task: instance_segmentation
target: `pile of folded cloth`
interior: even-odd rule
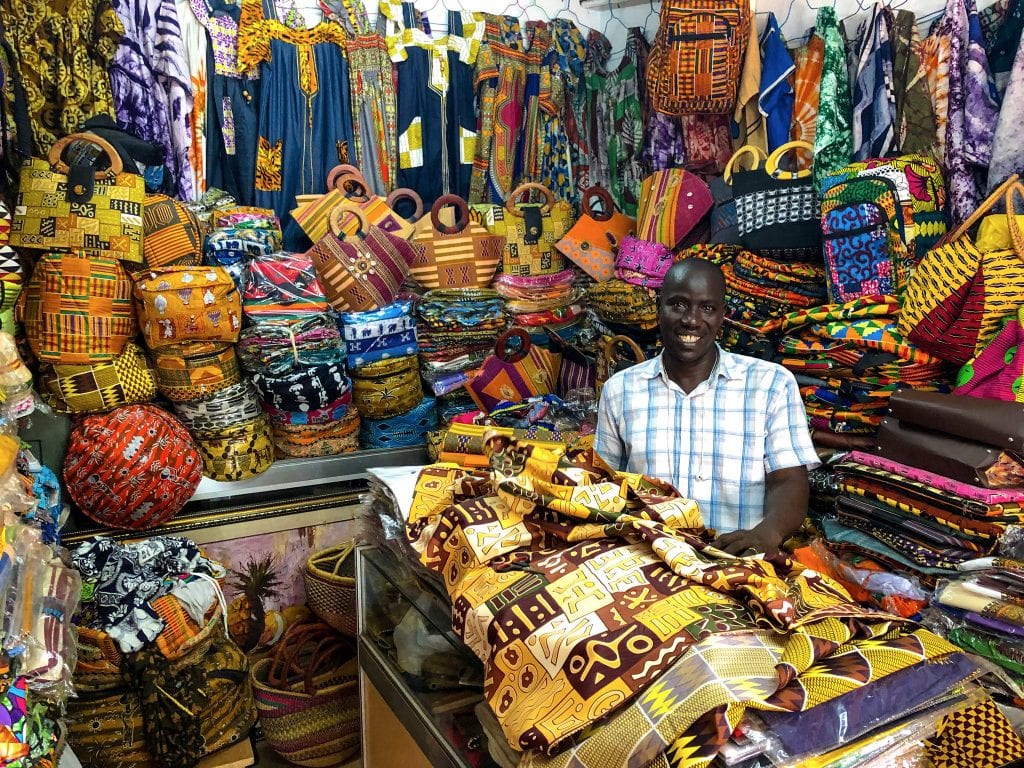
[[[701,258],[721,266],[726,282],[726,318],[723,324],[721,343],[723,347],[732,351],[768,360],[774,359],[780,332],[779,326],[782,318],[793,312],[816,307],[827,301],[826,274],[822,263],[780,262],[733,245],[702,245],[691,246],[682,256]]]
[[[604,342],[617,335],[626,336],[642,347],[650,358],[660,341],[658,326],[658,294],[656,290],[614,278],[605,282],[592,284],[587,289],[588,312],[592,326],[598,337]]]
[[[479,367],[490,353],[494,352],[496,339],[509,327],[505,312],[505,301],[495,290],[471,288],[433,289],[423,295],[416,307],[416,330],[419,348],[419,359],[422,378],[438,400],[439,418],[446,423],[452,416],[477,408],[462,385],[469,379],[468,372]]]
[[[535,343],[547,346],[548,340],[542,328],[547,327],[557,332],[565,338],[571,339],[580,325],[584,309],[580,301],[583,295],[574,270],[567,269],[553,274],[522,276],[500,273],[495,278],[492,285],[499,295],[505,299],[505,310],[511,325],[527,329]]]
[[[273,212],[265,209],[237,206],[220,212],[215,211],[211,219],[212,229],[208,235],[204,247],[204,263],[225,268],[234,280],[240,292],[245,290],[249,260],[260,257],[265,257],[280,250],[282,245],[282,234],[279,221]]]
[[[781,333],[776,360],[797,376],[815,442],[821,446],[838,448],[868,447],[886,411],[890,396],[897,389],[906,385],[924,391],[949,392],[949,376],[946,363],[917,348],[902,337],[895,326],[900,304],[895,297],[879,295],[859,298],[843,304],[827,304],[790,313],[778,321],[777,328]]]

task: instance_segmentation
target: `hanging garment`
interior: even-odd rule
[[[852,113],[850,89],[845,58],[845,45],[833,7],[822,7],[818,12],[814,30],[824,38],[824,48],[818,114],[815,127],[814,156],[813,172],[816,188],[825,175],[842,167],[851,161],[853,149],[853,139],[850,117]]]
[[[933,155],[941,162],[945,163],[947,127],[949,122],[950,72],[952,57],[952,49],[950,37],[942,32],[937,25],[921,43],[921,62],[925,73],[934,115],[936,134],[936,150]]]
[[[1010,81],[1011,72],[1024,28],[1024,4],[1017,0],[1000,0],[979,13],[979,19],[984,37],[986,54],[995,83],[998,96],[1001,99]]]
[[[518,49],[520,36],[518,20],[487,14],[484,42],[478,55],[476,74],[477,103],[479,112],[476,150],[473,164],[469,203],[493,202],[502,205],[513,188],[516,144],[522,126],[526,72],[526,56]]]
[[[656,111],[651,107],[647,87],[641,87],[640,92],[645,137],[641,158],[644,173],[648,175],[655,171],[673,167],[682,167],[685,163],[685,145],[681,127],[678,119]],[[649,57],[651,48],[645,36],[636,37],[637,53],[638,77],[640,83],[646,84]]]
[[[5,0],[0,5],[0,16],[22,80],[34,140],[33,153],[44,157],[57,139],[74,132],[90,117],[102,114],[114,116],[114,102],[108,73],[125,30],[109,0],[60,0],[56,2],[40,2],[36,0]],[[13,95],[7,91],[8,105],[12,105]]]
[[[188,161],[193,192],[193,198],[198,199],[206,190],[207,114],[208,44],[207,33],[192,7],[192,0],[176,0],[176,12],[180,28],[193,97],[193,103],[187,126],[191,141],[188,150]]]
[[[308,240],[291,215],[298,194],[323,194],[326,190],[326,180],[332,168],[348,161],[352,137],[352,121],[349,96],[349,82],[345,55],[346,33],[335,23],[323,22],[310,29],[292,29],[277,19],[271,0],[264,0],[262,12],[258,0],[243,0],[239,29],[239,63],[244,69],[259,64],[261,82],[258,113],[258,139],[256,159],[255,200],[257,205],[273,209],[281,220],[285,251],[305,250]]]
[[[640,97],[641,83],[637,75],[637,37],[642,37],[643,31],[637,27],[629,31],[624,55],[616,71],[609,76],[607,83],[607,96],[610,116],[608,156],[611,182],[610,192],[618,210],[629,217],[635,217],[639,203],[638,194],[644,175],[641,162],[644,135]]]
[[[354,159],[369,187],[371,193],[383,196],[395,188],[397,172],[397,101],[391,61],[386,40],[379,34],[358,35],[347,43],[353,122]]]
[[[813,145],[816,131],[825,44],[824,39],[816,34],[812,34],[805,44],[794,52],[794,94],[793,119],[790,135],[792,141],[804,141]]]
[[[208,187],[222,189],[231,194],[240,205],[254,204],[255,168],[257,137],[256,105],[259,95],[258,71],[255,67],[241,68],[238,61],[238,24],[241,11],[239,6],[226,0],[190,0],[193,12],[208,34],[206,100],[206,150],[204,168]]]
[[[989,65],[976,0],[968,0],[968,35],[965,80],[966,109],[965,116],[965,146],[969,162],[980,168],[985,168],[990,164],[993,138],[1000,107],[995,81]]]
[[[871,17],[864,26],[862,36],[858,47],[856,72],[852,80],[853,94],[853,109],[852,122],[854,158],[858,161],[889,156],[896,133],[896,108],[893,70],[894,66],[890,29],[891,16],[878,3],[873,8]]]
[[[903,154],[923,154],[936,157],[936,132],[935,117],[928,85],[927,72],[919,53],[921,44],[916,27],[916,18],[912,12],[899,10],[894,13],[891,29],[891,37],[893,52],[893,75],[895,95],[896,152]]]
[[[477,119],[474,99],[475,89],[475,67],[486,25],[482,14],[465,11],[449,11],[447,43],[448,88],[445,117],[446,143],[448,149],[446,194],[454,194],[464,199],[469,196],[473,165],[477,143]]]
[[[760,40],[760,48],[762,55],[762,66],[758,102],[758,110],[765,122],[769,154],[789,140],[794,102],[794,90],[790,82],[790,76],[794,72],[795,66],[782,38],[782,33],[774,13],[770,13]]]
[[[762,74],[761,47],[759,39],[754,35],[749,35],[737,93],[736,103],[733,115],[733,143],[734,149],[747,145],[751,145],[768,153],[765,122],[758,108],[758,96],[760,91]],[[751,14],[756,11],[755,2],[751,2]]]
[[[552,47],[542,64],[542,78],[550,78],[549,99],[541,102],[544,114],[542,122],[540,183],[552,190],[557,198],[565,200],[576,208],[581,201],[580,191],[573,182],[574,176],[569,128],[577,123],[572,104],[581,85],[586,46],[582,34],[571,20],[555,18],[551,24]],[[631,38],[627,43],[627,55],[632,42]]]
[[[611,182],[607,157],[608,137],[608,122],[609,106],[605,86],[608,78],[607,65],[611,52],[610,41],[600,32],[591,29],[587,39],[585,89],[582,90],[583,99],[582,110],[582,131],[586,144],[590,149],[586,178],[577,177],[577,184],[583,182],[581,190],[596,185],[611,188]]]
[[[110,70],[110,75],[118,125],[125,131],[145,140],[156,142],[164,148],[166,167],[170,176],[165,178],[164,191],[185,200],[193,199],[192,173],[189,161],[190,141],[189,122],[193,104],[191,80],[174,0],[114,0],[114,7],[125,30]]]
[[[1021,126],[1024,125],[1024,45],[1017,50],[1009,78],[994,135],[991,161],[988,169],[987,191],[991,192],[1013,174],[1024,171],[1024,146],[1020,139]]]

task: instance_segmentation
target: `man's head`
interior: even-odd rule
[[[676,362],[688,367],[696,367],[703,363],[713,366],[716,355],[715,342],[725,315],[725,280],[719,266],[702,259],[689,258],[672,265],[665,277],[659,301],[659,327],[666,354]]]

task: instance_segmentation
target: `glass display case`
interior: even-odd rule
[[[394,557],[390,552],[371,546],[357,549],[356,574],[359,599],[358,648],[361,679],[363,746],[363,768],[434,766],[449,768],[493,768],[496,764],[489,757],[487,739],[472,709],[483,700],[483,665],[452,631],[450,608],[442,586]],[[418,754],[409,754],[409,743],[418,749]]]

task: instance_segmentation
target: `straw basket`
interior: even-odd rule
[[[304,575],[305,588],[308,606],[323,621],[338,631],[354,637],[357,631],[356,620],[356,588],[354,576],[354,545],[352,541],[311,554],[307,560]]]
[[[313,620],[291,626],[277,645],[273,656],[256,662],[250,671],[256,705],[267,742],[283,759],[306,768],[334,768],[353,758],[360,749],[360,712],[357,659],[352,641],[339,635],[324,623]]]

